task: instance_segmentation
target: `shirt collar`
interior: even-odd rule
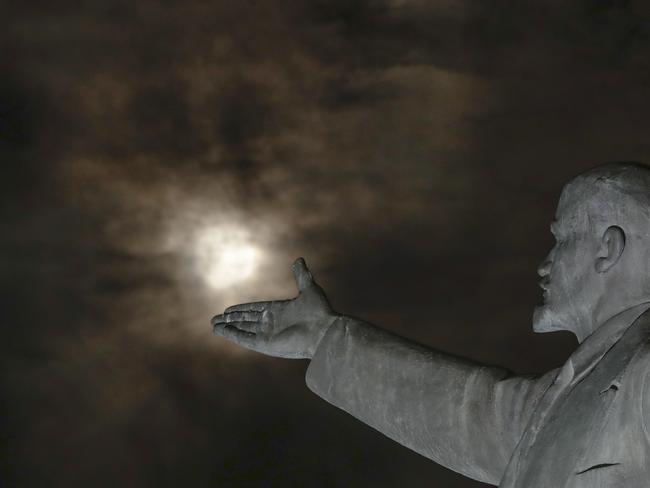
[[[582,379],[598,363],[611,347],[615,345],[627,330],[644,312],[650,308],[650,302],[645,302],[620,312],[609,319],[584,340],[571,356],[560,372],[563,382],[574,384]]]

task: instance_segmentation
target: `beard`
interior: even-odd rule
[[[539,333],[543,333],[566,330],[566,327],[562,326],[562,322],[552,306],[552,305],[545,301],[534,308],[533,315],[532,324],[534,332]]]

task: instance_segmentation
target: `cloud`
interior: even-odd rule
[[[288,297],[295,292],[288,264],[304,254],[337,308],[449,351],[530,371],[558,364],[573,344],[566,338],[532,338],[527,325],[536,294],[534,268],[549,242],[545,230],[562,183],[573,174],[603,160],[648,159],[646,86],[649,37],[647,13],[633,3],[493,3],[371,1],[189,2],[177,5],[146,1],[6,7],[10,26],[0,36],[8,51],[0,84],[0,156],[3,162],[1,286],[8,334],[3,356],[4,425],[7,478],[22,486],[114,485],[118,480],[140,486],[181,484],[333,486],[339,484],[390,486],[436,480],[446,486],[474,486],[404,451],[311,397],[302,384],[304,365],[263,358],[211,337],[208,318],[233,302]],[[267,256],[255,279],[221,293],[210,289],[195,268],[194,243],[202,228],[244,225]]]

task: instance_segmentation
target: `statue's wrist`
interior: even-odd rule
[[[327,316],[327,317],[318,328],[316,337],[309,351],[308,350],[309,359],[313,358],[314,355],[319,345],[326,334],[334,324],[342,318],[342,316],[335,313]]]

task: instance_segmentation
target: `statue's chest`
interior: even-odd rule
[[[607,418],[612,412],[617,394],[616,390],[606,390],[601,393],[600,387],[587,379],[568,394],[559,398],[549,410],[537,433],[528,445],[522,445],[517,486],[530,488],[537,487],[594,486],[581,484],[581,480],[586,474],[591,479],[597,470],[599,475],[612,476],[620,462],[619,458],[606,458],[604,448],[599,441],[603,436],[604,430],[609,430],[607,426]],[[620,439],[612,438],[612,434],[616,437],[616,432],[607,432],[608,442],[617,444]],[[616,486],[614,483],[605,486]]]
[[[576,385],[561,392],[553,391],[553,385],[541,401],[540,405],[518,447],[501,486],[505,488],[551,488],[646,487],[648,476],[647,441],[642,427],[643,423],[640,396],[633,381],[621,384],[624,378],[627,363],[619,361],[615,356],[603,361],[592,372]]]

